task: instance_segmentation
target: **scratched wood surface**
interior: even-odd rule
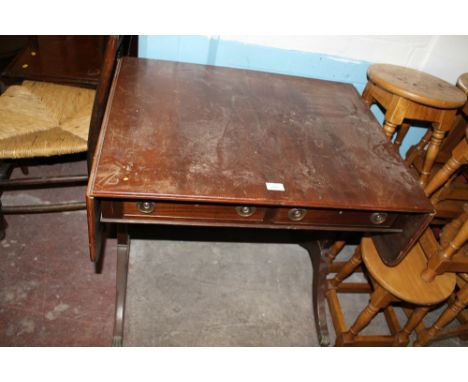
[[[97,156],[90,179],[88,195],[98,197],[130,198],[274,205],[428,212],[432,210],[419,185],[387,142],[381,128],[352,85],[290,76],[175,62],[129,58],[123,58],[119,66],[98,146]],[[266,182],[282,183],[285,191],[269,191]]]

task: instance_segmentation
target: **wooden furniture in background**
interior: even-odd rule
[[[436,218],[434,223],[445,223],[455,218],[463,212],[465,203],[468,202],[468,173],[466,165],[468,158],[468,146],[466,141],[468,132],[468,101],[458,113],[454,127],[444,141],[436,161],[437,167],[445,166],[444,172],[438,173],[438,176],[444,176],[447,180],[442,188],[433,195],[431,199],[436,209]],[[468,95],[468,72],[459,77],[456,85]],[[437,183],[437,179],[433,179],[432,184]]]
[[[453,219],[463,212],[465,204],[468,202],[468,186],[463,176],[460,172],[461,168],[468,163],[468,146],[467,137],[465,134],[461,140],[453,150],[452,155],[441,169],[433,177],[426,187],[426,191],[427,195],[432,195],[431,201],[436,209],[436,216],[438,221],[450,219]],[[461,175],[463,181],[457,181],[457,177]],[[468,127],[465,133],[468,134]]]
[[[466,337],[468,333],[468,313],[465,311],[468,304],[468,273],[457,275],[457,281],[458,289],[449,303],[448,307],[441,314],[431,327],[423,329],[418,335],[418,337],[413,346],[425,346],[433,342],[446,338],[458,336],[466,340]],[[461,322],[460,324],[449,329],[447,325],[456,318]]]
[[[388,140],[391,140],[396,129],[400,127],[399,132],[395,140],[395,144],[398,148],[410,125],[409,121],[420,121],[432,124],[432,132],[430,129],[421,142],[424,147],[428,144],[422,166],[418,171],[421,184],[425,185],[428,180],[442,141],[445,135],[453,126],[457,109],[464,105],[466,101],[466,95],[458,88],[438,78],[423,72],[408,68],[386,64],[374,64],[369,67],[368,74],[369,80],[363,93],[363,99],[369,106],[375,103],[381,106],[385,111],[384,130]],[[406,161],[409,166],[414,166],[412,155],[408,154]]]
[[[337,338],[336,345],[341,346],[397,345],[404,346],[408,344],[410,333],[420,324],[430,306],[447,299],[455,288],[455,272],[468,272],[468,257],[464,253],[454,256],[468,236],[468,213],[464,213],[448,227],[456,227],[450,231],[459,232],[452,241],[453,234],[442,235],[446,240],[441,242],[443,251],[431,229],[427,229],[405,259],[395,267],[389,267],[381,262],[376,255],[378,253],[370,238],[364,238],[352,258],[344,264],[336,263],[329,265],[328,273],[336,272],[335,276],[328,282],[327,298]],[[423,191],[429,196],[444,186],[447,181],[466,160],[468,153],[468,146],[465,138],[455,149],[453,155],[443,168],[438,171]],[[371,294],[371,301],[348,330],[345,324],[344,315],[338,297],[339,292],[347,293],[352,292]],[[360,336],[359,332],[370,323],[371,319],[383,309],[391,335]],[[414,311],[402,330],[391,304],[396,301],[413,304]],[[344,282],[353,272],[362,271],[362,260],[365,264],[364,270],[371,275],[371,283]],[[329,263],[341,248],[343,242],[336,242],[332,248],[332,256],[328,256]],[[460,311],[466,292],[460,292],[461,294],[453,306],[459,308],[457,315]],[[451,304],[451,314],[445,314],[443,322],[455,316],[454,309]],[[435,328],[423,332],[434,336]],[[429,337],[424,337],[419,344],[428,343]]]
[[[423,346],[435,341],[445,338],[456,336],[460,336],[465,339],[468,334],[468,314],[465,310],[468,302],[468,210],[462,213],[459,217],[445,226],[441,235],[440,248],[438,252],[430,257],[426,267],[421,276],[424,281],[431,282],[439,275],[449,272],[456,272],[457,276],[457,289],[450,299],[447,307],[440,315],[438,319],[428,328],[424,328],[417,330],[418,336],[414,346]],[[450,328],[444,328],[457,317],[460,324]]]
[[[461,140],[464,136],[468,125],[468,100],[463,107],[459,109],[454,126],[451,130],[447,135],[442,144],[439,152],[436,158],[436,164],[445,164],[450,157],[454,148]],[[465,74],[460,75],[457,81],[456,86],[464,92],[468,97],[468,73],[463,73]]]
[[[27,44],[28,42],[28,37],[26,36],[4,35],[0,35],[0,73],[3,72],[4,68],[8,65]],[[0,77],[0,95],[6,89],[6,85],[2,82],[1,75]]]
[[[453,109],[442,109],[438,110],[425,105],[425,103],[437,103],[447,106],[447,100],[461,98],[459,92],[453,91],[453,86],[427,74],[398,66],[376,64],[369,68],[369,82],[363,94],[364,101],[370,105],[376,102],[387,110],[385,123],[387,136],[390,140],[395,131],[394,125],[386,120],[395,120],[403,122],[394,141],[394,146],[398,150],[410,126],[407,119],[419,113],[420,118],[441,118],[447,113],[455,113]],[[432,197],[432,201],[436,207],[436,218],[433,222],[446,222],[446,219],[453,219],[461,213],[464,201],[468,199],[467,185],[459,182],[444,182],[437,187],[445,183],[445,187]],[[465,102],[464,107],[458,111],[454,124],[443,143],[435,161],[438,167],[432,167],[432,173],[448,161],[456,145],[464,138],[467,125],[467,118],[468,102]],[[432,136],[432,129],[428,131],[419,143],[414,145],[409,149],[405,163],[414,170],[416,177],[420,174],[429,152],[426,147]],[[344,239],[335,242],[326,255],[329,265],[329,273],[335,273],[343,263],[333,264],[337,256],[347,243]],[[457,82],[457,87],[467,94],[468,86],[468,73],[460,76]],[[462,160],[464,148],[458,148],[455,160]],[[435,190],[427,190],[430,196]],[[451,167],[461,165],[453,162]],[[445,124],[444,130],[449,125]],[[419,102],[424,102],[423,106]],[[423,115],[427,113],[429,117]],[[443,176],[440,172],[438,176]]]
[[[467,137],[463,136],[461,141],[454,149],[451,156],[442,169],[438,171],[426,187],[426,193],[430,194],[436,191],[431,199],[437,210],[438,215],[445,217],[452,216],[447,213],[448,209],[453,214],[462,210],[459,216],[444,226],[440,238],[440,249],[430,257],[426,267],[421,276],[423,280],[430,282],[438,275],[448,272],[455,272],[457,276],[457,289],[452,296],[447,307],[433,325],[429,328],[417,328],[418,338],[414,345],[422,346],[434,341],[453,336],[468,335],[468,313],[464,311],[468,301],[468,246],[467,242],[468,236],[468,209],[466,188],[464,183],[455,183],[455,177],[460,173],[459,169],[468,162],[468,150]],[[456,317],[461,324],[448,329],[444,327]],[[447,208],[447,203],[450,203],[450,209]]]
[[[457,218],[445,226],[441,234],[440,244],[442,249],[434,255],[430,257],[426,268],[422,274],[422,278],[426,281],[430,282],[438,275],[447,272],[468,273],[468,246],[465,245],[468,238],[468,205],[465,205],[465,211]]]
[[[107,40],[107,36],[86,36],[30,36],[28,46],[20,52],[2,74],[3,79],[10,82],[16,82],[24,80],[35,80],[52,82],[64,84],[76,84],[80,86],[86,85],[94,88],[98,85],[101,73],[102,63],[104,59]]]
[[[317,330],[322,343],[328,342],[324,295],[326,282],[321,271],[329,243],[314,239],[328,237],[322,231],[340,232],[347,231],[375,232],[375,242],[384,261],[390,265],[399,262],[430,221],[433,209],[419,185],[385,137],[380,126],[353,86],[348,84],[237,69],[124,57],[119,63],[100,135],[87,192],[88,220],[91,260],[97,261],[103,243],[102,222],[118,223],[118,268],[116,309],[113,344],[122,345],[129,240],[127,224],[154,224],[239,227],[304,230],[308,237],[303,244],[310,252],[314,271],[313,303]]]
[[[44,79],[62,81],[76,84],[74,86],[38,81],[24,81],[22,85],[11,85],[0,98],[0,195],[6,191],[24,188],[42,188],[62,186],[83,185],[87,183],[87,175],[71,175],[35,178],[29,177],[9,179],[14,167],[21,167],[26,176],[28,172],[26,166],[43,163],[45,158],[51,158],[55,161],[75,153],[88,153],[90,165],[110,89],[111,80],[115,67],[117,53],[122,41],[116,35],[106,39],[106,46],[98,49],[102,53],[91,60],[93,72],[100,80],[96,90],[77,86],[77,81],[84,80],[84,85],[91,85],[89,78],[82,78],[79,73],[88,73],[82,65],[87,56],[82,57],[79,50],[73,58],[77,61],[77,66],[69,66],[74,45],[68,46],[67,41],[75,41],[74,36],[67,36],[59,47],[66,47],[64,61],[59,60],[54,54],[50,61],[53,65],[51,67],[32,64],[28,67],[33,69],[29,74],[34,73],[34,78],[39,77],[41,69],[45,69]],[[4,237],[7,224],[3,216],[5,214],[56,212],[86,208],[83,200],[49,204],[5,206],[0,203],[0,237]],[[42,52],[52,54],[56,46],[54,37],[51,52],[41,38],[40,54],[30,57],[35,60],[40,55],[40,62],[50,62],[42,56]],[[29,46],[7,71],[11,76],[17,63],[23,59],[25,52],[33,52]],[[97,72],[94,69],[101,57]],[[78,78],[72,78],[74,74],[78,74]],[[101,37],[97,37],[97,41],[101,41]],[[93,54],[94,50],[87,54]],[[79,68],[77,72],[72,71]]]
[[[455,273],[446,273],[437,277],[431,282],[424,281],[420,276],[427,264],[426,255],[421,241],[415,244],[407,256],[396,267],[389,267],[382,262],[371,237],[365,237],[357,248],[355,253],[328,284],[327,299],[335,329],[337,346],[406,346],[409,342],[409,336],[424,317],[431,306],[447,299],[455,288]],[[370,302],[358,316],[352,325],[347,329],[343,312],[338,297],[338,292],[366,291],[370,292]],[[390,331],[391,335],[360,335],[360,333],[382,309]],[[391,304],[395,302],[403,302],[416,306],[403,328],[402,328]],[[359,284],[342,282],[360,266],[365,263],[365,269],[371,280],[370,284],[366,283]],[[432,231],[428,229],[424,235],[431,235]]]

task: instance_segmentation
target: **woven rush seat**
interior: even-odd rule
[[[44,82],[25,81],[20,85],[10,86],[0,97],[0,159],[13,159],[51,156],[87,152],[87,141],[94,99],[96,91],[91,89],[56,84]]]

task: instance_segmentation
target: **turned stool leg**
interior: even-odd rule
[[[416,328],[428,312],[430,307],[417,307],[412,313],[408,319],[404,327],[401,332],[396,335],[394,344],[397,346],[407,346],[409,342],[409,337],[412,331],[416,329]]]
[[[393,135],[398,125],[391,122],[387,120],[384,121],[383,129],[388,141],[391,141]]]
[[[421,185],[425,186],[429,178],[433,165],[438,153],[443,139],[445,134],[445,131],[439,128],[435,128],[432,134],[431,139],[429,144],[421,173],[420,180]]]
[[[455,299],[441,315],[433,325],[428,329],[424,330],[418,338],[414,345],[417,346],[423,346],[427,345],[436,334],[444,327],[456,317],[465,308],[468,303],[468,286],[465,286],[458,292]]]
[[[411,125],[407,123],[403,123],[398,131],[397,135],[395,139],[394,144],[397,149],[399,149],[403,141],[409,130],[410,126]]]
[[[443,167],[442,169],[437,172],[427,185],[424,190],[425,194],[429,196],[433,194],[436,190],[446,183],[446,182],[462,165],[467,163],[467,159],[464,154],[468,152],[467,147],[467,142],[464,138],[455,148],[452,152],[452,156],[450,158]]]
[[[326,255],[327,260],[331,263],[332,262],[333,262],[336,257],[341,250],[343,249],[346,244],[346,242],[342,240],[338,240],[340,241],[336,241],[330,248]]]
[[[333,279],[329,280],[329,288],[336,289],[342,281],[348,277],[362,262],[361,246],[359,245],[356,249],[352,257],[343,266]]]
[[[365,328],[380,310],[385,308],[394,298],[388,291],[376,284],[375,286],[375,290],[371,296],[370,302],[366,307],[359,315],[354,323],[351,327],[348,332],[342,333],[336,340],[336,346],[344,346],[352,343],[356,335],[364,328]]]
[[[439,274],[444,271],[444,264],[449,263],[454,255],[466,241],[468,237],[468,220],[466,220],[454,238],[450,242],[447,247],[440,251],[436,254],[430,257],[426,269],[422,272],[421,276],[423,280],[429,282],[433,281],[437,274]],[[462,216],[467,217],[463,213]]]
[[[372,95],[372,90],[373,84],[370,82],[368,82],[362,94],[362,100],[366,103],[368,107],[371,107],[374,102],[374,99]]]
[[[431,171],[436,158],[439,152],[441,144],[446,132],[447,132],[452,128],[455,117],[455,111],[446,111],[439,122],[433,124],[433,131],[426,155],[421,173],[420,180],[421,185],[425,186],[429,178]]]
[[[420,140],[417,144],[410,147],[407,152],[406,155],[404,162],[409,168],[413,163],[417,157],[423,153],[430,140],[432,136],[432,130],[429,129]]]

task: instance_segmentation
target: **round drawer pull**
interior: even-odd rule
[[[378,225],[382,224],[387,220],[388,214],[384,212],[377,212],[371,214],[370,219],[372,223]]]
[[[153,212],[155,208],[156,205],[155,202],[147,201],[137,202],[137,209],[141,212],[148,214]]]
[[[243,217],[247,217],[251,216],[255,213],[256,209],[255,207],[247,206],[239,206],[235,207],[237,214]]]
[[[298,221],[302,220],[305,216],[306,214],[306,210],[301,208],[293,208],[288,211],[288,216],[290,220],[294,221]]]

